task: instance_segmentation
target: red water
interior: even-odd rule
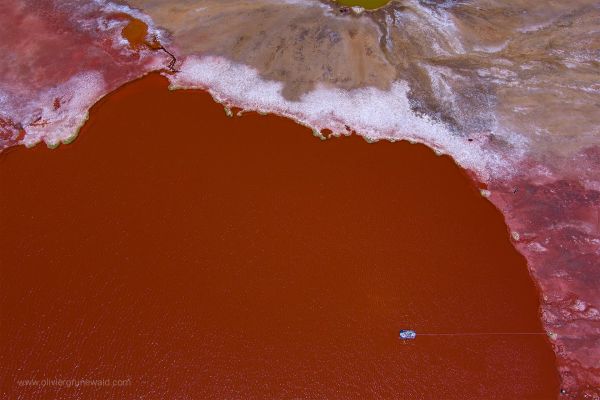
[[[399,328],[410,328],[420,332],[540,332],[537,295],[523,259],[511,245],[500,213],[490,205],[448,157],[437,157],[425,146],[397,143],[368,144],[358,137],[321,141],[305,129],[285,119],[251,114],[227,119],[223,109],[202,92],[169,92],[165,79],[153,74],[110,95],[93,109],[90,120],[74,143],[51,150],[44,147],[12,149],[0,156],[1,210],[1,325],[0,362],[2,399],[509,399],[553,399],[559,391],[553,353],[544,336],[423,336],[406,343],[397,338]]]

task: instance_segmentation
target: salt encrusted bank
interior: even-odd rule
[[[319,132],[327,128],[339,135],[355,131],[369,140],[406,140],[423,143],[450,156],[484,186],[481,192],[503,212],[516,247],[527,257],[530,272],[541,292],[541,315],[555,350],[565,393],[582,398],[600,398],[600,376],[597,362],[600,358],[600,169],[600,30],[600,8],[596,0],[549,2],[476,0],[468,2],[406,0],[370,12],[349,13],[328,0],[203,0],[200,7],[197,2],[146,0],[100,1],[48,0],[42,3],[17,0],[0,4],[0,51],[6,55],[0,62],[0,148],[43,141],[52,146],[72,139],[92,104],[107,92],[152,70],[166,70],[172,57],[153,48],[130,49],[120,32],[127,22],[118,16],[127,13],[149,25],[148,42],[157,40],[175,56],[177,73],[167,72],[174,88],[204,88],[226,106],[284,115]],[[64,27],[62,34],[53,27]]]

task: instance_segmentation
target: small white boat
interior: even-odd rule
[[[405,340],[411,340],[416,338],[416,332],[412,330],[400,330],[399,334],[399,338]]]

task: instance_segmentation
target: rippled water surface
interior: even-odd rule
[[[0,371],[2,392],[10,398],[63,399],[121,398],[264,399],[318,398],[337,399],[397,398],[408,399],[549,399],[559,391],[553,352],[538,319],[538,297],[523,260],[511,245],[500,213],[490,205],[449,157],[439,157],[424,146],[405,143],[366,143],[360,136],[322,141],[288,119],[253,114],[229,118],[206,93],[167,90],[166,79],[153,75],[123,88],[96,107],[76,142],[52,151],[41,146],[2,154],[0,174],[4,194],[0,197],[2,248]],[[114,379],[130,383],[126,386],[90,387],[26,386],[26,379]],[[401,328],[411,328],[420,333],[541,332],[530,336],[422,336],[409,343],[397,339]]]
[[[600,354],[600,213],[600,30],[600,6],[597,0],[550,1],[498,0],[441,1],[401,0],[365,13],[327,0],[112,0],[17,0],[0,3],[0,101],[0,148],[44,142],[51,146],[73,140],[90,107],[108,92],[151,71],[163,70],[173,89],[204,88],[223,104],[286,116],[313,128],[316,136],[322,131],[345,135],[355,132],[369,140],[416,141],[449,156],[486,190],[482,192],[504,215],[513,245],[527,258],[527,269],[540,291],[541,308],[539,314],[556,353],[562,388],[575,399],[600,397],[600,376],[597,371]],[[178,130],[164,129],[160,143],[187,143]],[[65,182],[73,178],[72,173],[63,173]]]

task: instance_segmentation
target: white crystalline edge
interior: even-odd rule
[[[493,176],[511,174],[508,161],[496,153],[485,151],[477,142],[469,142],[464,138],[452,133],[443,125],[425,116],[415,114],[411,109],[407,95],[409,88],[404,81],[396,81],[388,92],[374,88],[362,88],[349,91],[322,85],[301,97],[300,101],[290,101],[281,96],[283,83],[263,80],[254,68],[234,63],[222,57],[210,56],[189,56],[184,61],[178,73],[169,77],[172,89],[187,89],[198,88],[207,90],[218,102],[248,110],[283,115],[318,131],[329,129],[336,134],[349,134],[347,126],[370,141],[383,140],[406,140],[423,143],[440,153],[450,154],[458,164],[475,172],[484,182]]]
[[[104,12],[108,14],[113,13],[122,13],[127,14],[145,23],[148,28],[148,34],[153,37],[156,37],[158,41],[164,45],[167,43],[167,36],[164,30],[159,29],[154,23],[151,17],[134,8],[127,6],[129,5],[117,4],[108,0],[93,0],[100,8]]]
[[[448,44],[452,49],[455,54],[464,54],[465,51],[460,40],[461,35],[454,23],[450,14],[442,8],[435,10],[429,7],[424,6],[419,0],[410,0],[405,4],[413,10],[413,13],[405,13],[397,11],[394,14],[399,22],[406,18],[412,19],[417,18],[414,23],[424,29],[424,33],[429,34],[433,37],[437,34],[442,34]],[[446,53],[443,49],[437,48],[442,53]]]
[[[87,121],[89,109],[109,91],[116,88],[108,86],[101,71],[86,71],[75,75],[66,81],[57,84],[32,95],[25,103],[15,103],[10,100],[16,98],[0,87],[0,108],[3,112],[0,116],[19,123],[23,126],[25,135],[20,143],[26,146],[31,147],[43,141],[50,147],[54,147],[61,143],[68,143],[75,138],[83,124]],[[101,8],[106,14],[121,12],[129,14],[143,21],[147,24],[150,34],[162,39],[162,31],[154,27],[152,20],[144,14],[125,6],[121,6],[107,0],[94,0],[95,4]],[[163,58],[143,49],[140,54],[147,63],[140,72],[140,76],[150,71],[164,69]],[[120,26],[108,24],[104,26],[95,24],[95,28],[105,31],[112,36],[113,44],[126,50],[128,42],[121,39]],[[57,97],[60,101],[60,107],[55,109],[54,102]],[[80,21],[84,26],[87,21]]]
[[[34,116],[42,118],[36,125],[34,121],[24,121],[26,134],[21,143],[27,146],[32,146],[43,140],[50,146],[55,146],[61,142],[67,142],[75,136],[80,128],[87,119],[88,109],[106,92],[106,84],[102,74],[96,71],[91,71],[76,75],[60,85],[50,88],[39,94],[39,97],[23,108],[32,108],[34,112],[28,113],[30,118]],[[62,100],[59,109],[54,109],[54,101],[57,97]]]
[[[107,84],[100,71],[88,71],[73,76],[67,81],[41,92],[38,97],[21,106],[18,113],[8,113],[13,117],[20,114],[25,134],[20,143],[26,146],[31,147],[43,141],[50,147],[54,147],[62,143],[68,143],[77,137],[79,130],[87,120],[89,109],[109,92],[128,80],[125,80],[115,86]],[[141,77],[150,71],[164,68],[161,59],[155,59],[140,72]],[[54,101],[57,97],[60,101],[60,108],[54,109]]]

